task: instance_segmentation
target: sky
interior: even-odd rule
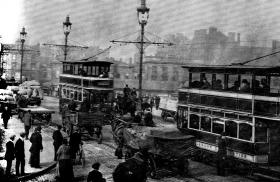
[[[72,22],[72,30],[69,36],[70,43],[75,44],[91,46],[93,45],[105,48],[111,45],[110,40],[136,40],[137,34],[132,33],[140,30],[137,20],[136,8],[140,5],[140,0],[24,0],[26,6],[21,6],[22,0],[0,0],[1,4],[0,9],[0,34],[2,37],[1,41],[7,43],[12,43],[16,39],[22,26],[26,26],[28,34],[28,38],[27,42],[31,44],[42,43],[63,43],[63,36],[62,23],[68,13]],[[198,29],[207,29],[211,26],[215,26],[221,31],[227,34],[227,32],[241,32],[241,40],[254,39],[256,44],[267,44],[273,39],[280,39],[280,0],[175,0],[147,0],[147,5],[150,9],[150,14],[147,26],[145,27],[145,31],[158,36],[163,39],[169,34],[182,33],[191,39],[193,32]],[[132,56],[137,50],[134,45],[127,46],[113,45],[114,46],[111,50],[114,56],[119,57],[126,55]],[[31,3],[34,7],[30,8]],[[151,45],[149,49],[153,49]]]
[[[0,36],[3,38],[0,38],[0,43],[14,43],[17,37],[18,38],[19,37],[19,33],[21,29],[22,23],[21,15],[22,11],[22,0],[0,0]]]

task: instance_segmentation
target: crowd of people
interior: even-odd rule
[[[16,136],[17,135],[13,134],[9,137],[9,141],[7,141],[6,146],[6,150],[4,158],[7,162],[6,170],[5,173],[7,177],[11,176],[11,169],[13,160],[16,160],[15,171],[16,171],[16,175],[19,176],[25,175],[25,145],[24,145],[26,138],[26,133],[24,132],[20,132],[17,141],[14,143]],[[31,146],[29,150],[30,154],[29,163],[31,167],[36,168],[41,168],[40,163],[40,152],[42,152],[43,148],[41,130],[42,128],[39,126],[37,126],[31,136],[30,139]]]
[[[260,81],[256,79],[252,81],[252,86],[250,83],[247,79],[237,80],[233,82],[233,86],[226,88],[225,87],[223,84],[221,79],[216,79],[212,81],[212,84],[208,81],[206,77],[202,77],[201,81],[195,81],[191,82],[190,87],[195,88],[205,89],[222,90],[246,92],[252,92],[255,94],[267,94],[270,92],[270,88],[266,79],[264,78],[263,77]]]

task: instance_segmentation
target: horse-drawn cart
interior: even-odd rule
[[[38,106],[40,107],[30,107],[22,108],[18,108],[18,114],[20,119],[23,118],[24,114],[30,110],[31,112],[32,118],[34,123],[34,125],[36,121],[37,122],[41,124],[49,124],[51,122],[52,116],[51,114],[55,113],[55,111],[50,110],[46,108],[42,107]]]
[[[121,148],[127,159],[128,158],[132,157],[135,153],[143,148],[147,148],[149,156],[148,158],[149,170],[149,176],[156,178],[161,177],[161,171],[165,171],[164,173],[185,175],[188,174],[188,166],[189,164],[188,159],[194,156],[196,151],[195,142],[195,138],[191,135],[185,135],[176,129],[169,129],[162,127],[153,127],[141,126],[130,124],[130,127],[126,124],[119,122],[118,126],[114,126],[113,133],[119,149]]]
[[[100,111],[96,111],[98,112],[72,112],[66,113],[65,117],[64,126],[66,129],[66,130],[69,135],[73,132],[73,128],[75,127],[79,129],[81,132],[82,134],[87,133],[91,136],[93,136],[95,134],[97,137],[98,143],[101,143],[102,141],[102,126],[103,126],[105,122],[106,114]]]

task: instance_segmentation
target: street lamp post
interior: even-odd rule
[[[66,61],[67,53],[67,47],[68,35],[70,34],[72,22],[71,24],[69,15],[67,15],[66,20],[67,21],[63,22],[63,26],[65,37],[65,44],[64,57],[64,61]]]
[[[142,78],[143,60],[144,50],[143,46],[144,36],[144,28],[147,23],[147,22],[149,15],[149,11],[150,9],[146,7],[146,0],[141,0],[141,6],[137,8],[137,10],[138,20],[141,27],[140,42],[140,52],[139,69],[139,93],[140,103],[142,106]]]
[[[26,38],[27,32],[26,32],[24,27],[23,27],[21,32],[20,33],[21,48],[21,63],[20,67],[21,65],[20,70],[20,83],[22,83],[22,69],[23,63],[24,49],[24,43]]]

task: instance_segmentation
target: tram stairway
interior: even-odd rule
[[[280,182],[280,166],[274,167],[270,167],[270,168],[266,166],[260,166],[259,168],[255,169],[254,173],[253,174],[254,178],[255,176],[258,181],[267,181]]]

